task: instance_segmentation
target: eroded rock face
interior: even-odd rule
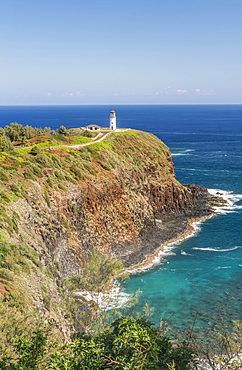
[[[209,196],[205,188],[195,185],[182,185],[176,181],[175,177],[172,173],[167,181],[159,181],[159,178],[153,179],[151,183],[140,178],[137,173],[121,173],[117,172],[108,182],[98,181],[93,182],[89,181],[77,186],[70,184],[66,192],[53,189],[49,191],[50,205],[46,203],[45,198],[38,184],[34,182],[29,194],[29,200],[20,199],[12,205],[20,217],[18,224],[21,231],[20,235],[16,235],[14,239],[23,239],[38,252],[41,260],[44,264],[58,263],[60,269],[55,273],[62,279],[74,275],[80,275],[81,271],[94,247],[101,251],[122,259],[127,265],[131,264],[133,254],[134,263],[141,262],[142,258],[138,250],[142,250],[143,255],[152,251],[164,240],[173,236],[168,234],[163,227],[163,233],[156,220],[166,220],[166,226],[169,220],[182,216],[197,217],[209,214],[210,210],[207,204]],[[175,228],[174,234],[178,233]]]

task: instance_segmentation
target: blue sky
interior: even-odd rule
[[[57,104],[179,104],[208,103],[242,103],[242,0],[90,0],[0,0],[0,105]]]

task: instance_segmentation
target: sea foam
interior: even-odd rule
[[[187,149],[185,150],[181,150],[176,152],[172,152],[172,156],[182,156],[189,155],[190,152],[194,151],[194,149]]]
[[[242,247],[238,246],[236,246],[231,248],[225,249],[221,249],[209,248],[205,248],[193,247],[194,250],[208,251],[217,252],[227,252],[235,250]]]
[[[226,191],[218,189],[208,189],[209,193],[214,196],[223,198],[226,202],[225,204],[221,206],[213,207],[216,213],[220,214],[224,214],[237,212],[237,210],[242,209],[242,205],[238,205],[237,203],[242,200],[242,194],[237,194],[231,191]]]
[[[85,301],[90,303],[93,301],[97,304],[100,310],[104,311],[108,311],[108,310],[121,308],[125,306],[129,305],[130,300],[132,299],[132,295],[122,292],[120,285],[117,281],[115,281],[112,288],[108,291],[106,292],[102,292],[96,293],[98,292],[84,291],[79,291],[74,294],[78,297],[79,297]]]

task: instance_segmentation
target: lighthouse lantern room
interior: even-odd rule
[[[110,110],[110,130],[116,130],[116,113],[113,109],[111,112]]]

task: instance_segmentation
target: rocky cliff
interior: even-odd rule
[[[1,157],[1,231],[2,245],[12,245],[16,250],[27,250],[21,254],[29,261],[30,271],[19,270],[4,257],[2,263],[2,268],[16,273],[19,279],[13,279],[16,289],[24,288],[32,304],[46,317],[54,318],[56,325],[68,338],[73,328],[61,303],[63,299],[62,280],[81,273],[93,248],[123,260],[125,267],[141,262],[147,254],[151,253],[166,240],[174,238],[184,231],[190,218],[208,215],[211,211],[208,204],[209,196],[206,189],[195,185],[182,185],[176,179],[170,151],[165,144],[151,134],[132,130],[126,132],[113,134],[103,141],[77,150],[68,148],[45,150],[38,154],[18,153],[10,155],[3,153]]]

